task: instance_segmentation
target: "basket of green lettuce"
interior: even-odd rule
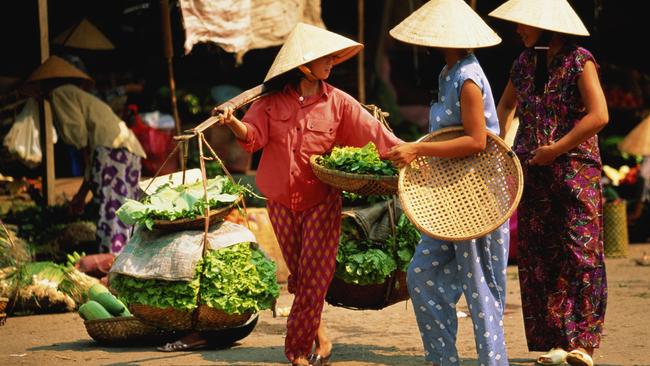
[[[208,249],[203,254],[201,246],[203,232],[197,231],[171,233],[160,231],[136,230],[135,237],[117,258],[111,270],[110,286],[128,306],[132,314],[145,323],[164,329],[183,330],[215,330],[242,325],[259,311],[271,308],[279,294],[279,287],[276,280],[276,266],[259,248],[252,233],[242,226],[228,222],[212,227],[208,237]]]
[[[141,224],[150,229],[154,228],[172,230],[203,229],[205,222],[205,208],[209,206],[209,213],[210,225],[224,219],[236,204],[241,201],[245,188],[225,176],[217,176],[206,181],[207,201],[202,181],[176,185],[169,183],[162,184],[151,194],[139,201],[128,199],[115,213],[125,225]]]
[[[390,161],[381,159],[375,145],[371,141],[363,147],[336,147],[328,154],[311,156],[310,164],[315,175],[319,180],[340,190],[363,195],[391,195],[397,193],[398,178],[397,171]]]
[[[326,296],[327,302],[332,305],[361,310],[367,309],[378,310],[409,298],[406,282],[406,272],[420,237],[416,228],[397,207],[393,213],[392,201],[387,201],[352,210],[344,211],[341,226],[341,233],[335,274]],[[399,220],[393,220],[396,215]]]

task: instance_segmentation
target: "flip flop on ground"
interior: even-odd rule
[[[548,352],[538,357],[536,364],[541,365],[559,365],[564,364],[568,353],[564,350],[560,348],[553,348]]]
[[[592,357],[587,353],[580,350],[573,350],[567,354],[566,360],[570,365],[575,366],[592,366],[594,365]]]

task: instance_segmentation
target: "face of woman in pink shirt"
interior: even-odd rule
[[[310,69],[312,73],[317,79],[322,80],[326,80],[329,76],[331,71],[334,64],[335,56],[327,55],[312,61],[305,65]]]

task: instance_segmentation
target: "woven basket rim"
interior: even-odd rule
[[[91,324],[89,325],[101,323],[124,322],[132,322],[134,321],[143,324],[139,319],[134,316],[124,316],[122,317],[113,317],[104,319],[84,320],[84,324]]]
[[[310,158],[310,164],[314,170],[315,169],[326,174],[355,180],[362,180],[385,181],[395,181],[398,179],[398,175],[388,176],[384,175],[368,174],[361,174],[345,172],[324,167],[324,166],[318,163],[317,159],[323,156],[321,155],[312,155]]]
[[[425,228],[414,218],[407,201],[402,194],[404,183],[406,169],[409,165],[399,169],[398,192],[401,206],[411,222],[422,232],[436,239],[447,241],[464,241],[479,238],[488,234],[493,231],[509,219],[517,208],[523,192],[523,171],[519,160],[509,146],[499,137],[490,131],[486,131],[488,139],[492,140],[502,148],[500,151],[506,151],[507,155],[511,156],[517,173],[517,191],[508,211],[492,224],[474,235],[453,237],[431,232],[431,230]],[[446,127],[427,134],[418,139],[417,142],[425,142],[437,136],[456,132],[464,131],[463,126],[457,127]]]
[[[197,224],[205,220],[205,216],[201,215],[194,218],[186,218],[175,220],[154,220],[153,228],[164,228],[168,226],[174,226],[190,224]],[[241,193],[238,198],[233,202],[225,206],[220,207],[216,209],[211,209],[209,214],[210,220],[210,225],[215,224],[212,220],[214,217],[228,212],[241,202],[242,198]]]

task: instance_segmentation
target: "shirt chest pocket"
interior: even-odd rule
[[[288,138],[289,131],[291,123],[290,122],[290,117],[291,115],[289,111],[284,111],[277,108],[267,107],[266,112],[269,118],[269,142],[286,142]]]
[[[308,118],[305,132],[303,136],[303,151],[309,154],[321,154],[330,150],[333,146],[335,141],[336,131],[338,125],[339,124],[327,119],[317,118]]]

